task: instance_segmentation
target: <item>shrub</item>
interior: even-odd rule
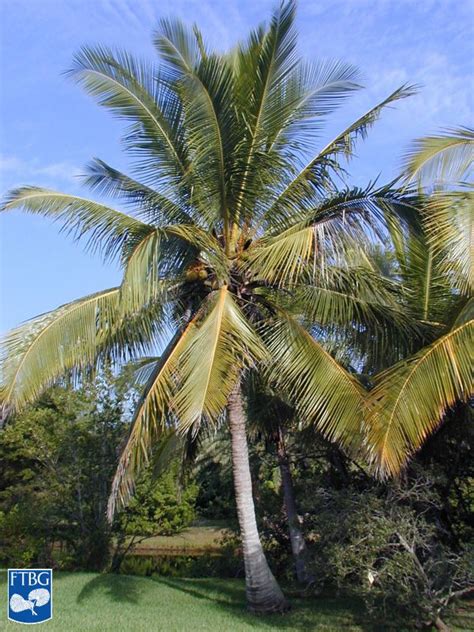
[[[391,488],[387,491],[375,488],[356,494],[353,490],[325,491],[313,498],[315,511],[312,517],[313,539],[312,551],[314,571],[322,586],[330,587],[362,597],[372,618],[386,621],[385,625],[396,629],[404,625],[416,626],[438,621],[454,596],[466,590],[473,579],[469,569],[473,551],[461,546],[457,551],[443,542],[442,526],[433,519],[439,501],[426,481],[418,481],[408,488]]]
[[[196,517],[195,504],[199,486],[192,482],[187,482],[183,484],[180,480],[180,462],[175,459],[161,475],[155,477],[152,467],[145,469],[139,479],[133,496],[128,505],[121,513],[119,518],[120,528],[127,535],[149,536],[156,535],[173,535],[180,532],[191,524]]]

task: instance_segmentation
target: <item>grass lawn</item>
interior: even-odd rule
[[[384,626],[376,628],[363,625],[363,614],[355,602],[341,599],[302,599],[292,598],[293,611],[285,616],[274,615],[266,618],[253,616],[245,611],[243,582],[239,580],[148,578],[126,576],[55,572],[54,577],[54,605],[53,620],[42,625],[41,630],[60,632],[192,632],[199,629],[208,632],[238,632],[262,630],[310,631],[314,630],[353,632],[385,630]],[[18,624],[7,622],[6,607],[6,571],[1,571],[0,576],[0,591],[5,593],[0,600],[0,630],[18,630]],[[470,627],[453,627],[454,631]]]
[[[264,630],[308,631],[313,630],[338,631],[363,631],[355,622],[355,618],[360,612],[339,600],[304,600],[292,599],[293,612],[285,616],[274,615],[264,618],[253,616],[245,611],[243,582],[239,580],[149,578],[126,576],[55,572],[53,582],[53,620],[42,625],[39,629],[61,632],[183,632],[201,630],[208,632],[232,632]],[[0,572],[1,590],[5,596],[0,599],[0,629],[18,630],[18,624],[7,622],[6,605],[6,572]]]

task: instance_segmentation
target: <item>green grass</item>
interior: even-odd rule
[[[239,580],[145,578],[139,577],[56,572],[54,576],[54,605],[53,620],[42,625],[40,629],[52,632],[191,632],[202,630],[208,632],[239,632],[284,630],[288,632],[309,630],[356,632],[364,630],[356,624],[356,616],[361,614],[352,604],[332,599],[308,600],[292,599],[293,611],[286,616],[274,615],[264,618],[251,615],[245,611],[243,582]],[[0,598],[0,630],[18,630],[18,624],[8,622],[5,610],[6,599]],[[6,592],[6,572],[1,572],[0,590]]]
[[[245,611],[244,583],[240,580],[148,578],[120,575],[54,572],[54,605],[53,620],[42,625],[40,629],[51,632],[190,632],[202,630],[208,632],[292,631],[359,632],[382,632],[387,629],[384,625],[376,627],[365,624],[363,611],[358,603],[349,599],[313,598],[309,599],[291,598],[293,610],[284,616],[276,615],[265,617],[253,616]],[[6,571],[0,571],[0,591],[5,596],[0,598],[0,630],[18,630],[18,624],[7,622],[6,607]],[[465,605],[457,618],[452,620],[452,630],[472,630],[472,610]]]

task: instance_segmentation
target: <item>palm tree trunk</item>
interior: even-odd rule
[[[252,484],[250,471],[246,430],[246,418],[243,406],[241,387],[239,382],[234,389],[229,399],[228,410],[231,434],[233,473],[238,517],[243,549],[246,583],[246,592],[248,607],[251,611],[258,613],[282,612],[288,609],[289,605],[284,596],[268,565],[258,534],[252,491]]]
[[[303,533],[300,527],[296,505],[293,483],[290,466],[285,444],[283,429],[279,425],[278,432],[278,442],[277,446],[278,460],[280,469],[285,508],[287,517],[289,533],[292,551],[295,562],[296,575],[298,582],[307,584],[313,581],[312,575],[308,572],[306,563],[307,553],[306,544]]]

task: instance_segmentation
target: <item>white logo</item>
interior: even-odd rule
[[[33,615],[38,616],[34,609],[34,608],[43,606],[49,603],[50,599],[50,593],[48,589],[40,588],[31,591],[28,596],[28,600],[24,599],[20,594],[13,594],[10,599],[10,607],[11,611],[18,613],[29,609]]]

